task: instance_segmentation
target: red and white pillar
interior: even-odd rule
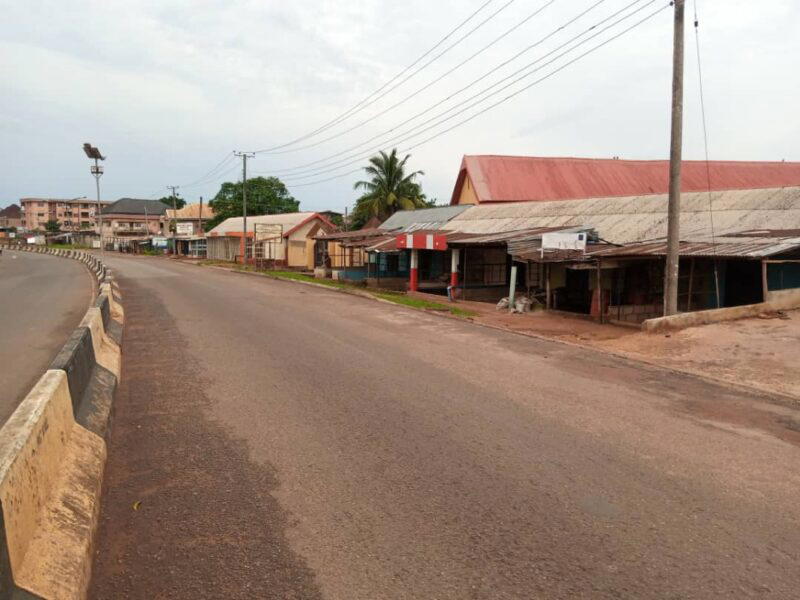
[[[419,249],[412,249],[411,252],[410,275],[409,289],[413,292],[418,290],[418,275],[419,253]]]
[[[459,254],[459,249],[452,248],[451,251],[451,261],[450,284],[453,289],[454,289],[458,286],[458,276]]]

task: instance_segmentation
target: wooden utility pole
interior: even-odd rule
[[[172,225],[173,229],[172,236],[172,250],[173,256],[177,256],[177,208],[176,204],[177,196],[177,190],[179,186],[167,186],[167,188],[171,190],[171,194],[173,209],[173,221]]]
[[[680,221],[681,169],[682,156],[683,100],[684,42],[685,0],[674,0],[674,34],[672,100],[672,119],[669,188],[668,211],[667,255],[665,269],[664,302],[664,316],[677,314],[678,308]]]

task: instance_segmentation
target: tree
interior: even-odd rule
[[[247,181],[247,215],[277,214],[298,212],[300,203],[289,193],[284,183],[275,177],[256,177]],[[208,231],[229,217],[242,217],[242,182],[233,183],[227,182],[222,184],[219,191],[209,204],[215,213],[215,217],[206,223],[205,227]]]
[[[425,174],[421,171],[416,171],[406,174],[406,164],[411,155],[406,155],[401,161],[397,154],[398,150],[394,149],[388,154],[381,150],[380,154],[369,159],[370,165],[364,169],[371,179],[358,181],[354,185],[354,190],[364,190],[365,192],[357,201],[353,212],[352,225],[361,226],[372,217],[376,216],[382,221],[399,210],[411,210],[427,207],[431,205],[426,199],[416,178]]]
[[[173,209],[173,200],[172,196],[166,196],[159,199],[162,203],[168,206],[169,209]],[[179,209],[183,208],[186,204],[186,200],[179,196],[175,196],[175,208]]]
[[[61,229],[58,221],[50,219],[45,224],[45,230],[49,233],[59,233]]]

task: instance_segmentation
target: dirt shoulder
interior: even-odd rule
[[[769,392],[792,396],[800,400],[800,371],[797,367],[800,344],[800,311],[788,311],[785,318],[754,318],[695,327],[667,334],[649,334],[633,328],[613,325],[604,325],[577,317],[539,312],[523,315],[498,311],[491,305],[464,301],[465,308],[478,314],[470,320],[477,323],[507,329],[524,334],[547,337],[587,346],[655,364]]]

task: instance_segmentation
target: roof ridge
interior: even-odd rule
[[[462,158],[487,158],[510,159],[522,159],[534,161],[575,161],[598,162],[633,163],[668,163],[670,158],[654,158],[646,159],[632,158],[598,157],[564,156],[536,156],[511,154],[507,155],[503,154],[465,154]],[[681,163],[687,163],[736,164],[768,165],[777,164],[799,165],[800,161],[772,160],[755,160],[737,159],[711,160],[707,161],[703,159],[683,159]]]

